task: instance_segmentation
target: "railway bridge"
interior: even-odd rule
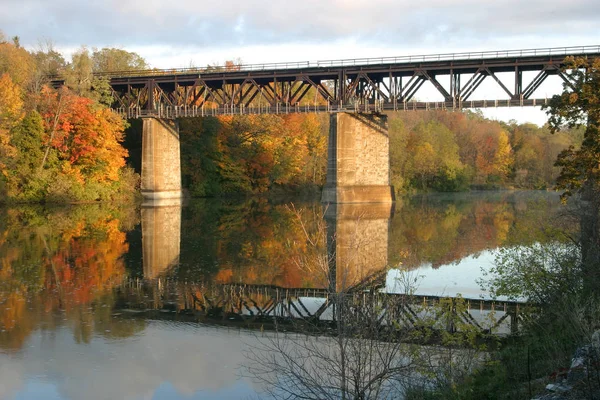
[[[229,65],[217,67],[115,72],[106,72],[99,75],[108,76],[114,100],[113,108],[125,117],[143,119],[142,194],[149,199],[176,199],[181,197],[181,185],[177,118],[246,114],[272,114],[314,112],[330,113],[327,181],[322,196],[323,203],[388,203],[394,200],[389,171],[389,142],[385,111],[423,110],[432,109],[457,110],[468,108],[540,106],[549,100],[538,95],[538,90],[548,77],[555,76],[569,86],[571,82],[565,70],[565,58],[569,56],[591,58],[600,57],[600,46],[573,47],[477,52],[410,56],[242,65]],[[498,88],[491,96],[482,96],[481,84],[488,79]],[[418,101],[424,90],[435,91],[441,101]]]

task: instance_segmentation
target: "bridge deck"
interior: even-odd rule
[[[571,47],[395,57],[266,64],[236,65],[202,68],[104,72],[98,74],[109,78],[114,101],[113,108],[128,118],[158,117],[171,118],[231,114],[272,114],[310,112],[373,112],[411,110],[530,106],[544,105],[547,99],[538,95],[538,89],[549,76],[557,76],[568,85],[572,83],[565,69],[565,56],[592,58],[600,56],[600,46]],[[494,81],[498,91],[489,98],[475,98],[474,93],[481,96],[477,90],[485,79]],[[426,86],[436,90],[441,101],[417,101]],[[63,80],[57,78],[52,83],[57,86],[63,84]]]

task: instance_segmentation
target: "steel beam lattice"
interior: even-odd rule
[[[571,47],[375,58],[286,63],[239,65],[193,69],[176,69],[98,73],[109,78],[114,100],[113,108],[127,118],[153,117],[170,118],[242,114],[276,114],[318,112],[378,112],[387,111],[500,107],[537,106],[547,104],[548,96],[536,96],[539,88],[549,76],[557,76],[569,86],[570,81],[564,70],[566,56],[591,58],[600,57],[600,46]],[[491,99],[475,97],[484,81],[491,81],[500,94]],[[438,93],[439,101],[424,101],[420,98],[425,86],[430,92]],[[57,86],[64,82],[57,78],[52,83]],[[515,83],[508,84],[507,76]]]

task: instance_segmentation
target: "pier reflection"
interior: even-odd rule
[[[336,205],[323,210],[322,205],[313,203],[275,204],[258,198],[243,202],[197,201],[184,208],[178,203],[144,204],[140,213],[134,208],[117,208],[104,205],[86,205],[58,208],[23,206],[0,210],[0,349],[15,351],[23,348],[29,336],[43,326],[51,330],[68,323],[79,341],[87,343],[96,335],[127,335],[128,329],[118,327],[118,320],[110,315],[114,303],[128,304],[133,308],[161,308],[164,300],[174,311],[191,310],[212,313],[218,318],[241,318],[252,313],[256,316],[284,310],[310,317],[329,314],[322,304],[333,294],[354,291],[360,294],[372,288],[382,289],[387,269],[401,262],[405,269],[418,270],[424,264],[432,273],[457,271],[460,260],[468,256],[477,270],[486,262],[479,254],[503,246],[522,246],[556,240],[539,228],[559,222],[560,204],[556,195],[544,193],[501,193],[420,196],[404,200],[393,212],[389,206]],[[138,277],[145,279],[139,300],[118,294],[124,279],[130,284]],[[232,296],[247,287],[249,297]],[[145,297],[158,301],[155,305],[144,305]],[[150,288],[162,279],[160,291]],[[470,303],[482,313],[480,303]]]
[[[143,204],[141,210],[141,219],[143,256],[143,274],[145,279],[154,279],[178,264],[180,257],[181,229],[181,223],[182,207],[180,199],[162,199],[160,200],[148,201]]]
[[[393,213],[393,203],[382,203],[378,204],[331,204],[326,207],[325,216],[327,227],[327,247],[329,263],[329,289],[338,292],[347,290],[375,277],[380,277],[385,274],[388,263],[388,249],[390,220]]]
[[[178,204],[144,204],[141,211],[131,206],[119,208],[102,205],[84,205],[58,208],[20,207],[0,209],[0,397],[19,390],[6,385],[19,381],[3,371],[18,371],[22,360],[28,376],[59,377],[53,381],[65,393],[84,393],[61,386],[65,382],[84,382],[85,389],[95,382],[103,389],[109,381],[115,398],[129,397],[122,372],[113,366],[120,365],[144,378],[144,387],[134,393],[148,392],[170,381],[178,393],[234,385],[235,379],[228,369],[241,363],[241,346],[234,344],[236,335],[267,336],[272,329],[306,333],[319,347],[344,329],[351,345],[359,345],[355,335],[363,334],[366,354],[375,344],[385,346],[403,332],[379,328],[398,326],[412,337],[424,323],[437,329],[431,341],[449,332],[466,330],[484,333],[507,334],[521,327],[522,306],[511,302],[441,297],[433,295],[407,296],[382,290],[388,268],[401,262],[405,269],[418,271],[424,264],[430,271],[456,274],[458,263],[466,256],[484,266],[484,252],[504,246],[522,246],[554,240],[539,229],[547,224],[557,224],[560,207],[557,196],[545,193],[499,193],[422,196],[402,200],[393,212],[389,207],[343,205],[324,208],[316,203],[277,204],[261,198],[244,201],[194,200],[185,208]],[[198,364],[199,360],[218,360],[221,381],[213,375],[215,363]],[[184,371],[202,371],[208,382],[195,380]],[[93,368],[81,368],[81,359],[93,360]],[[150,348],[157,359],[148,359],[141,350]],[[88,377],[80,371],[94,371]]]

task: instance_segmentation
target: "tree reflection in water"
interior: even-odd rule
[[[396,214],[389,220],[389,210],[378,215],[373,209],[361,211],[330,209],[324,221],[320,204],[302,203],[295,206],[256,200],[238,203],[195,201],[181,210],[181,222],[170,216],[173,244],[164,264],[142,265],[147,233],[138,227],[136,212],[101,206],[80,206],[57,210],[26,207],[0,210],[0,347],[11,352],[22,348],[28,336],[36,330],[52,331],[66,324],[78,342],[88,343],[94,335],[106,338],[128,337],[144,329],[150,319],[160,314],[138,313],[136,318],[118,314],[129,308],[159,311],[162,318],[199,322],[206,321],[202,301],[218,301],[219,290],[254,285],[274,291],[273,287],[321,290],[331,307],[327,309],[320,324],[309,318],[292,322],[278,318],[270,325],[266,320],[238,318],[240,314],[271,307],[272,293],[263,293],[252,298],[219,303],[210,311],[228,324],[271,332],[258,337],[276,353],[254,352],[255,361],[270,354],[265,361],[276,362],[288,369],[294,366],[317,375],[313,378],[305,376],[305,384],[321,396],[356,398],[390,397],[407,381],[418,382],[419,368],[442,381],[456,379],[456,375],[476,360],[480,349],[464,350],[471,337],[437,337],[436,341],[448,340],[451,347],[430,347],[426,358],[414,345],[427,339],[405,331],[384,329],[397,323],[398,315],[386,313],[381,302],[364,303],[361,294],[374,293],[384,284],[388,267],[402,263],[406,269],[416,269],[424,263],[438,267],[487,249],[546,240],[538,231],[543,222],[551,222],[558,209],[558,200],[543,194],[524,194],[504,192],[481,195],[419,196],[396,203]],[[303,385],[294,374],[277,378],[274,368],[272,374],[258,373],[263,379],[287,379],[284,390]],[[322,393],[313,388],[318,381],[325,388]],[[155,281],[143,281],[145,272]],[[431,367],[453,366],[450,371]],[[399,344],[406,338],[414,344]],[[314,358],[300,353],[315,352]],[[314,312],[321,306],[313,301]],[[296,332],[282,335],[283,330]]]
[[[71,325],[76,341],[89,342],[94,332],[116,337],[130,335],[135,328],[128,327],[122,332],[110,316],[114,299],[113,288],[121,284],[126,271],[122,256],[129,250],[124,231],[135,225],[135,210],[127,211],[93,205],[72,207],[53,210],[26,206],[3,211],[0,215],[2,220],[0,238],[0,347],[9,350],[18,350],[32,331],[39,328],[54,329],[65,320]],[[143,329],[142,323],[137,329]]]
[[[238,283],[296,288],[325,288],[334,283],[338,291],[341,282],[352,280],[360,281],[363,275],[400,262],[410,270],[428,262],[435,266],[456,262],[464,257],[501,246],[547,241],[540,228],[545,223],[554,223],[559,210],[558,199],[543,193],[502,193],[418,196],[397,202],[395,215],[389,221],[363,215],[362,220],[338,219],[335,235],[346,242],[335,251],[339,263],[347,266],[343,277],[340,268],[331,268],[325,253],[333,235],[321,233],[322,211],[320,204],[304,203],[294,206],[259,200],[243,202],[225,202],[195,201],[182,209],[181,232],[174,232],[173,253],[166,268],[150,268],[142,263],[142,244],[137,211],[96,205],[55,209],[25,206],[0,210],[0,319],[3,331],[0,335],[4,348],[19,349],[30,332],[41,326],[53,329],[58,322],[49,320],[53,311],[66,310],[70,320],[78,320],[76,334],[84,342],[93,332],[91,319],[98,318],[112,322],[108,310],[114,302],[114,288],[127,276],[141,276],[152,269],[152,277],[162,276],[177,281],[217,283],[221,284]],[[367,250],[360,256],[348,257],[357,246]],[[358,261],[369,266],[362,272],[355,270]],[[360,217],[360,213],[335,211],[341,215]],[[323,271],[336,271],[335,280]],[[165,220],[178,222],[178,218],[169,217]],[[380,238],[389,234],[389,241]]]

